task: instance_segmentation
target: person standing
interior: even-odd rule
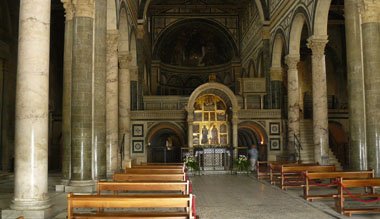
[[[255,171],[256,169],[256,164],[258,157],[258,152],[257,147],[256,145],[252,145],[250,150],[249,151],[250,161],[251,167],[251,171]]]

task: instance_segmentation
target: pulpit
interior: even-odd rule
[[[212,170],[216,171],[229,170],[230,168],[231,153],[229,148],[223,147],[214,147],[210,146],[212,147],[201,147],[197,148],[197,147],[194,148],[195,152],[195,157],[197,160],[201,169],[201,170],[212,171]]]

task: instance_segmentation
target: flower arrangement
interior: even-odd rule
[[[235,166],[237,167],[237,171],[248,171],[249,165],[248,159],[247,156],[243,155],[238,155],[240,156],[236,159],[235,160]]]
[[[198,171],[200,170],[199,166],[197,162],[193,156],[186,156],[185,160],[184,161],[187,169],[191,171]]]

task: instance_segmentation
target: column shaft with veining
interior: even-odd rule
[[[65,25],[64,48],[63,88],[62,121],[62,144],[63,149],[62,164],[62,180],[64,184],[67,184],[70,179],[71,157],[71,88],[72,66],[72,60],[73,38],[73,6],[70,0],[63,0],[66,16]]]
[[[130,69],[132,57],[129,53],[127,54],[119,54],[119,87],[118,85],[119,93],[119,143],[123,143],[124,151],[124,156],[123,154],[124,159],[121,164],[125,164],[130,158],[130,138],[131,134],[130,129],[131,100],[131,74]]]
[[[326,71],[325,55],[324,53],[327,42],[327,36],[319,38],[312,37],[308,39],[308,46],[312,51],[312,83],[313,105],[313,129],[314,151],[314,157],[315,161],[321,163],[319,164],[325,165],[329,163],[329,142],[328,119],[327,94]]]
[[[380,109],[380,76],[379,72],[380,68],[380,2],[377,0],[362,0],[361,14],[362,18],[363,55],[363,61],[365,83],[366,107],[366,128],[368,168],[374,169],[377,176],[380,176]]]
[[[72,91],[71,114],[71,134],[72,138],[71,145],[71,185],[85,185],[92,184],[92,92],[93,70],[93,20],[94,2],[91,0],[77,0],[74,5],[75,9],[74,24],[73,54],[72,71]]]
[[[17,210],[28,210],[45,209],[50,206],[48,194],[48,120],[49,114],[48,110],[49,92],[49,70],[50,26],[50,14],[51,4],[50,0],[30,0],[20,2],[19,30],[18,51],[18,62],[16,96],[15,135],[15,170],[14,199],[11,208]]]
[[[288,73],[287,71],[288,79],[288,150],[290,154],[294,154],[295,150],[295,135],[299,140],[300,134],[300,128],[299,95],[299,90],[298,71],[297,66],[300,59],[298,55],[288,55],[286,58],[286,62],[288,66]]]
[[[107,44],[105,43],[107,39],[107,1],[101,0],[95,0],[95,23],[94,64],[94,92],[93,96],[94,100],[93,131],[94,164],[94,175],[95,179],[106,179],[106,48]]]
[[[346,0],[344,4],[345,18],[346,42],[347,69],[348,85],[348,95],[349,121],[350,145],[349,149],[350,153],[350,168],[354,170],[368,170],[367,160],[366,129],[365,109],[364,74],[362,64],[362,51],[361,53],[362,46],[360,18],[357,5],[357,0]]]
[[[270,70],[271,83],[272,101],[272,108],[275,109],[280,109],[282,106],[282,97],[283,93],[282,84],[282,67],[280,66],[272,66]]]
[[[117,30],[109,30],[107,33],[107,64],[106,87],[106,126],[107,140],[106,138],[107,146],[107,176],[111,176],[118,168],[118,159],[120,159],[118,155],[118,145],[119,147],[118,138],[119,138],[118,133],[118,76],[118,56],[117,52],[118,34]]]

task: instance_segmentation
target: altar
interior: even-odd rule
[[[224,147],[203,147],[201,148],[196,148],[195,151],[195,157],[198,162],[200,169],[205,171],[216,170],[222,171],[226,170],[230,170],[231,158],[231,153],[229,149]]]

